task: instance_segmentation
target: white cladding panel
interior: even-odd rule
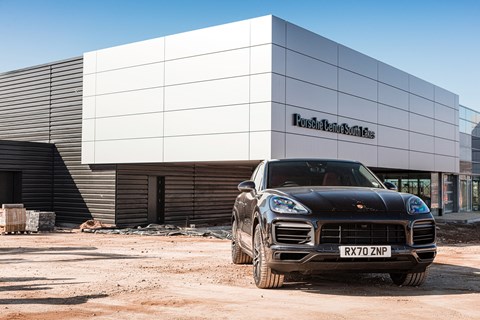
[[[195,135],[189,136],[164,137],[164,162],[187,161],[220,161],[244,159],[248,159],[249,149],[249,133],[234,133],[230,134]]]
[[[248,132],[249,126],[249,104],[244,105],[237,105],[225,107],[220,107],[174,111],[170,112],[165,112],[165,126],[164,133],[165,137],[170,137],[190,135],[218,134],[242,132]],[[230,121],[225,120],[230,118]]]
[[[378,120],[379,124],[401,129],[408,130],[409,128],[409,114],[407,111],[400,109],[388,106],[382,104],[378,104]]]
[[[163,101],[164,103],[163,95],[164,91],[163,88],[155,88],[151,89],[148,89],[122,92],[114,94],[99,95],[95,97],[96,101],[95,117],[108,117],[115,116],[139,114],[157,112],[163,112]]]
[[[456,117],[455,116],[455,109],[445,106],[441,104],[435,103],[435,119],[450,123],[454,125],[458,122],[455,122]]]
[[[373,145],[369,145],[353,142],[338,141],[338,159],[355,159],[363,163],[368,166],[378,167],[378,147]]]
[[[267,44],[265,45],[261,45],[250,48],[250,72],[251,74],[271,72],[272,71],[273,49],[272,44]],[[277,66],[278,69],[278,63]]]
[[[379,125],[377,130],[377,138],[379,147],[380,146],[408,150],[409,146],[409,132],[406,130],[399,129],[391,127],[383,126]]]
[[[330,40],[312,32],[295,25],[287,22],[286,25],[286,47],[290,50],[302,53],[313,58],[326,62],[333,65],[337,65],[338,61],[338,44]],[[278,26],[278,28],[285,28],[285,26]]]
[[[339,69],[338,86],[338,90],[342,92],[360,97],[368,100],[377,101],[378,91],[377,82],[371,79],[349,71],[343,69]]]
[[[409,76],[407,72],[402,71],[382,62],[378,61],[378,81],[388,85],[393,86],[402,90],[407,91],[409,90]]]
[[[90,96],[88,97],[84,97],[83,99],[82,118],[82,119],[95,118],[96,110],[96,97],[94,96]]]
[[[96,72],[100,72],[105,71],[135,66],[160,62],[164,60],[164,38],[155,38],[157,39],[148,40],[109,48],[97,51],[97,57]]]
[[[431,153],[433,154],[435,152],[434,137],[430,135],[421,134],[412,132],[409,133],[409,138],[410,150],[415,151],[422,152]]]
[[[333,139],[328,139],[316,137],[312,137],[295,134],[286,134],[286,158],[318,157],[321,158],[338,158],[338,144],[337,140]]]
[[[350,95],[342,93],[338,93],[338,114],[359,121],[363,121],[377,123],[378,108],[377,103]]]
[[[95,119],[83,119],[82,122],[82,141],[94,141],[95,139]]]
[[[216,52],[222,52],[234,49],[250,47],[250,21],[246,20],[213,27],[186,32],[165,37],[165,59],[170,60],[202,55],[209,54]]]
[[[434,99],[434,85],[412,75],[410,75],[409,80],[409,91],[412,93],[425,98],[433,101]]]
[[[378,83],[378,102],[405,110],[409,111],[409,97],[408,93],[402,90],[396,88],[392,86],[386,85],[382,83]]]
[[[122,92],[125,91],[141,90],[149,88],[159,87],[163,86],[164,80],[164,67],[163,63],[156,63],[154,64],[144,65],[110,71],[102,72],[96,74],[96,95]]]
[[[430,118],[434,118],[435,109],[435,105],[434,101],[429,100],[413,94],[409,94],[409,102],[410,112],[425,116]]]
[[[118,140],[96,141],[95,146],[95,159],[96,163],[142,163],[163,162],[163,138],[148,138],[146,139],[132,139]]]
[[[338,112],[338,92],[334,90],[326,88],[306,82],[288,78],[286,80],[286,104],[300,107],[326,113],[337,114]]]
[[[409,153],[404,150],[396,149],[394,148],[378,147],[378,167],[383,167],[396,169],[400,169],[405,168],[405,165],[409,163]]]
[[[316,157],[360,160],[370,166],[411,170],[459,172],[458,96],[450,92],[363,54],[273,16],[266,16],[233,23],[86,53],[84,59],[82,163],[121,163],[248,160],[259,160],[266,158]],[[294,126],[294,113],[300,121],[305,127]],[[334,132],[322,130],[327,123]]]
[[[437,86],[434,87],[435,98],[435,102],[454,108],[456,103],[455,101],[456,99],[456,95],[444,89]]]
[[[166,111],[219,106],[226,106],[236,104],[249,104],[249,94],[250,76],[238,77],[215,80],[183,84],[171,86],[164,88],[165,94],[165,109]]]
[[[248,48],[240,49],[197,56],[183,59],[173,60],[165,62],[165,86],[187,83],[226,78],[249,75],[250,61],[250,51]]]
[[[328,88],[335,89],[337,88],[337,68],[329,64],[316,59],[314,59],[305,55],[299,54],[290,50],[287,50],[286,57],[286,74],[290,77]]]
[[[416,114],[410,113],[410,131],[421,133],[429,135],[434,136],[434,119],[422,116]]]
[[[430,153],[411,151],[409,153],[409,163],[411,168],[418,170],[431,171],[432,169],[432,164],[435,164],[435,155]]]
[[[263,102],[272,101],[273,82],[272,75],[273,74],[266,73],[262,74],[256,74],[250,76],[249,96],[250,102]]]
[[[372,58],[354,50],[339,44],[339,54],[338,66],[348,70],[373,79],[377,79],[378,73],[378,65],[376,60]]]
[[[163,113],[151,113],[149,114],[131,115],[114,117],[96,118],[95,141],[113,140],[124,139],[153,138],[163,137]]]
[[[97,95],[96,94],[96,74],[84,74],[83,77],[83,97],[88,97]],[[85,68],[86,70],[90,69],[87,64]],[[84,60],[84,64],[88,62],[88,60]]]

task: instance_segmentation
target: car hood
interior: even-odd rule
[[[345,187],[305,187],[297,188],[284,188],[277,190],[280,194],[284,194],[298,201],[306,206],[314,212],[376,212],[380,213],[385,212],[405,212],[405,204],[401,193],[383,189],[369,188]]]

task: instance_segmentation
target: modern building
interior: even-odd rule
[[[57,211],[58,222],[80,222],[93,218],[118,225],[146,224],[152,222],[189,223],[228,221],[239,182],[249,177],[253,169],[262,159],[312,157],[360,160],[383,178],[398,185],[399,190],[419,194],[437,215],[458,210],[477,210],[480,175],[480,145],[476,144],[477,113],[460,105],[456,94],[274,16],[266,16],[86,53],[80,57],[0,74],[0,139],[10,141],[0,143],[0,188],[10,190],[3,202],[21,199],[29,207]]]

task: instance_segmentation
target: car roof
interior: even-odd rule
[[[351,160],[336,159],[320,158],[289,158],[287,159],[275,159],[265,160],[265,162],[286,162],[305,161],[319,161],[338,162],[345,162],[356,163],[360,163],[359,161]]]

